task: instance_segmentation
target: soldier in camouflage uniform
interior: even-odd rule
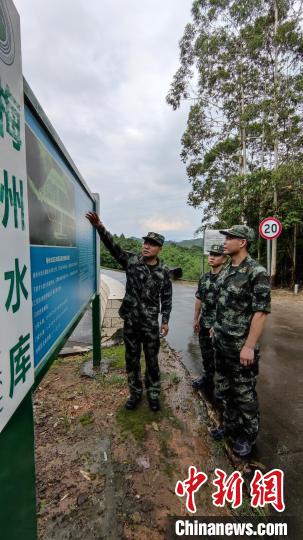
[[[193,388],[198,389],[202,389],[211,396],[214,388],[215,362],[214,359],[214,350],[212,340],[210,336],[210,330],[213,326],[215,321],[216,306],[215,297],[215,287],[216,281],[226,260],[224,253],[224,245],[212,244],[208,257],[208,263],[212,270],[201,275],[198,282],[198,287],[195,295],[196,299],[194,313],[193,328],[195,332],[199,332],[199,342],[201,350],[204,372],[203,376],[195,380],[192,384]]]
[[[217,304],[215,324],[213,328],[216,365],[216,369],[220,377],[220,384],[219,391],[223,398],[223,425],[211,432],[216,440],[228,435],[233,441],[233,448],[236,453],[243,457],[249,454],[256,439],[259,427],[259,411],[256,390],[256,380],[260,355],[258,341],[262,333],[267,314],[270,313],[270,281],[266,270],[248,254],[248,248],[254,237],[254,231],[246,225],[234,225],[230,229],[220,231],[225,237],[224,252],[231,256],[231,262],[221,273],[216,283]]]
[[[101,239],[114,258],[120,263],[126,273],[126,292],[118,314],[124,319],[124,333],[126,369],[130,391],[130,396],[125,405],[126,409],[134,409],[142,398],[142,387],[140,358],[142,344],[146,363],[145,384],[151,409],[155,411],[160,409],[159,395],[160,391],[160,374],[158,360],[158,355],[160,343],[158,317],[161,303],[162,322],[160,331],[162,336],[166,336],[169,330],[168,323],[172,306],[172,286],[169,274],[169,269],[159,261],[158,256],[164,242],[164,236],[150,231],[147,236],[143,237],[142,257],[126,251],[113,241],[111,234],[106,230],[95,212],[89,212],[86,217],[98,231]]]

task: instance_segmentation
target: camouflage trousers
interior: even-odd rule
[[[216,369],[218,376],[217,388],[222,397],[223,409],[223,425],[227,435],[234,439],[239,436],[243,436],[253,443],[257,436],[259,428],[259,410],[256,391],[256,377],[258,373],[258,365],[260,356],[259,351],[255,351],[255,360],[253,364],[247,367],[240,364],[240,352],[234,349],[227,347],[225,343],[214,341],[215,353],[215,359]]]
[[[215,368],[214,348],[213,346],[212,339],[209,335],[209,328],[201,327],[199,334],[199,342],[200,346],[205,377],[212,383],[214,378]]]
[[[160,391],[160,373],[158,360],[158,356],[160,344],[159,333],[159,327],[158,320],[149,325],[127,318],[124,322],[124,327],[123,334],[125,346],[125,353],[126,369],[130,393],[141,397],[143,388],[141,374],[141,366],[140,359],[142,345],[144,350],[146,368],[145,371],[145,386],[148,394],[151,399],[158,398]]]

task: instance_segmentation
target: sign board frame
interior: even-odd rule
[[[0,409],[0,432],[4,429],[22,401],[29,392],[34,383],[33,342],[31,272],[29,241],[29,221],[27,187],[23,82],[21,56],[20,20],[12,0],[1,0],[0,7],[1,22],[3,29],[0,44],[0,243],[4,252],[0,258]]]

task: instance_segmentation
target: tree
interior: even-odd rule
[[[192,187],[188,199],[189,204],[203,209],[202,225],[216,222],[226,227],[236,221],[246,222],[255,228],[262,217],[271,214],[284,219],[284,205],[287,200],[288,212],[295,192],[302,204],[302,181],[289,180],[289,189],[285,191],[282,186],[285,175],[290,179],[290,172],[302,170],[303,157],[302,152],[303,131],[302,120],[303,87],[302,66],[303,40],[301,28],[302,3],[291,0],[195,0],[192,7],[192,22],[186,26],[183,37],[180,42],[180,66],[174,78],[166,100],[176,110],[184,99],[192,100],[186,129],[183,135],[181,157],[187,166],[187,175]],[[298,231],[298,225],[302,224],[303,207],[300,205],[301,219],[295,211],[296,218],[289,227]],[[276,244],[273,248],[272,274],[274,279],[276,272]]]

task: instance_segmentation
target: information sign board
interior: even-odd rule
[[[96,255],[95,232],[84,215],[95,208],[93,196],[84,189],[74,171],[67,164],[50,134],[27,104],[25,111],[26,123],[26,145],[29,200],[29,220],[32,279],[34,352],[35,370],[40,371],[51,353],[59,344],[67,330],[74,322],[90,300],[96,291]]]
[[[204,253],[208,253],[210,250],[212,244],[222,244],[224,241],[224,235],[223,235],[218,231],[220,230],[210,229],[205,229],[204,234],[204,241],[203,245],[204,247]]]

